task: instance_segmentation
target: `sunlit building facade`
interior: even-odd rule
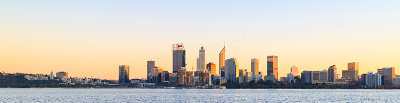
[[[255,58],[251,59],[251,71],[253,74],[251,75],[259,75],[259,59],[258,58]]]
[[[216,65],[213,63],[211,62],[207,64],[207,71],[210,71],[211,75],[216,75]]]
[[[225,64],[225,45],[224,47],[219,54],[219,69],[221,77],[224,78],[225,76],[225,68],[224,70]]]
[[[177,73],[179,69],[183,68],[181,67],[186,67],[186,52],[183,44],[181,43],[177,44],[173,44],[173,73]]]
[[[278,77],[278,56],[268,56],[267,59],[267,75],[274,75],[274,76],[279,82]]]
[[[291,72],[293,76],[298,76],[298,67],[294,66],[291,67]]]

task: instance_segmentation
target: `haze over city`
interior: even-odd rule
[[[292,66],[297,66],[299,71],[308,70],[320,70],[327,69],[332,65],[336,65],[339,71],[347,69],[347,62],[360,62],[359,73],[376,72],[376,68],[389,67],[400,67],[400,39],[399,1],[391,0],[385,2],[355,1],[342,0],[330,1],[318,1],[314,0],[304,1],[255,1],[251,2],[222,0],[222,1],[124,1],[117,2],[100,0],[95,2],[89,1],[70,2],[66,1],[0,1],[0,8],[0,71],[8,72],[37,73],[49,74],[51,70],[55,72],[62,71],[68,72],[70,76],[83,77],[91,77],[118,80],[118,65],[130,65],[130,78],[146,78],[146,61],[151,60],[156,61],[156,65],[172,73],[172,44],[181,43],[185,44],[187,69],[196,68],[196,61],[201,45],[205,48],[206,63],[213,62],[218,66],[218,54],[225,44],[226,48],[226,59],[236,57],[240,68],[250,70],[250,64],[251,58],[260,58],[260,72],[267,73],[267,56],[274,55],[279,56],[279,75],[283,76],[289,73]]]

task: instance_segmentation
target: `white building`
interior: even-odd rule
[[[366,76],[366,83],[367,87],[374,87],[381,86],[382,81],[381,78],[383,76],[378,73],[374,74],[371,72],[369,72]]]

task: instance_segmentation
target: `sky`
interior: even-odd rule
[[[290,71],[291,66],[299,66],[299,72],[306,70],[320,70],[327,69],[332,65],[337,65],[339,73],[347,68],[347,62],[360,62],[360,73],[377,72],[376,69],[386,67],[400,67],[400,1],[396,0],[379,1],[375,0],[252,0],[248,1],[238,0],[202,0],[198,1],[186,0],[97,0],[93,1],[71,0],[0,0],[0,71],[11,73],[35,73],[48,74],[52,72],[67,71],[71,77],[88,77],[118,80],[118,65],[130,65],[130,78],[146,78],[146,61],[155,60],[157,65],[172,73],[172,44],[181,42],[185,45],[188,69],[195,68],[199,48],[204,45],[206,56],[206,62],[213,62],[218,66],[218,54],[225,44],[226,48],[226,58],[237,58],[240,69],[246,69],[250,71],[251,58],[260,58],[260,71],[266,74],[267,64],[267,56],[274,55],[278,56],[279,76],[286,76]],[[395,72],[400,75],[400,69]]]

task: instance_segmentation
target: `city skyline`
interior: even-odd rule
[[[223,1],[213,1],[209,3],[190,1],[171,2],[161,1],[157,3],[146,1],[126,1],[122,2],[100,1],[94,4],[88,1],[81,1],[78,6],[74,2],[52,1],[26,1],[22,3],[18,1],[1,1],[0,6],[0,13],[5,14],[0,17],[0,71],[15,73],[15,72],[48,74],[52,72],[66,71],[70,77],[89,77],[118,80],[118,65],[129,65],[129,78],[146,78],[147,61],[154,60],[157,66],[173,73],[172,62],[171,44],[180,43],[185,43],[187,70],[196,69],[199,48],[203,46],[206,51],[205,63],[213,62],[216,66],[217,75],[219,71],[219,53],[226,43],[226,58],[236,58],[240,68],[251,71],[251,58],[259,58],[259,71],[265,75],[267,71],[267,56],[274,55],[279,56],[278,68],[278,76],[285,76],[289,73],[292,66],[298,67],[299,75],[303,70],[313,71],[326,69],[335,64],[339,74],[348,69],[348,63],[360,62],[358,74],[371,72],[375,73],[377,68],[392,67],[400,67],[400,47],[398,23],[400,25],[398,1],[377,2],[340,0],[335,2],[327,1],[295,1],[291,3],[283,1],[257,1],[251,2],[233,1],[229,2]],[[108,7],[110,4],[119,6]],[[378,9],[375,5],[381,5]]]

